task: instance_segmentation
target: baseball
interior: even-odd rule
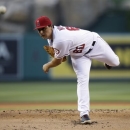
[[[6,13],[6,7],[4,6],[0,6],[0,14],[2,14]]]

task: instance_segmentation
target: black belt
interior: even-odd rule
[[[91,52],[93,48],[91,48],[84,54],[87,54]],[[95,45],[96,41],[93,41],[92,46],[93,47]]]

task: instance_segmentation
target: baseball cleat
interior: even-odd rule
[[[84,114],[81,118],[81,124],[91,124],[92,122],[87,114],[85,116]]]
[[[111,66],[110,66],[105,63],[104,64],[104,65],[107,69],[111,69],[113,67]]]

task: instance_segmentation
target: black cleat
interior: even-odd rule
[[[87,114],[85,116],[84,114],[81,118],[81,124],[91,124],[92,122]]]
[[[110,66],[105,63],[104,64],[104,65],[107,69],[111,69],[113,67],[111,66]]]

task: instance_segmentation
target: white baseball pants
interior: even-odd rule
[[[118,57],[113,51],[110,47],[99,35],[95,33],[94,35],[96,36],[95,40],[96,42],[91,52],[81,57],[75,57],[71,56],[72,64],[74,70],[77,76],[77,87],[78,105],[78,110],[80,113],[80,117],[81,117],[86,114],[90,115],[89,114],[90,108],[90,104],[89,87],[89,77],[91,65],[91,59],[94,59],[107,64],[110,66],[118,66],[119,64],[119,59]]]

